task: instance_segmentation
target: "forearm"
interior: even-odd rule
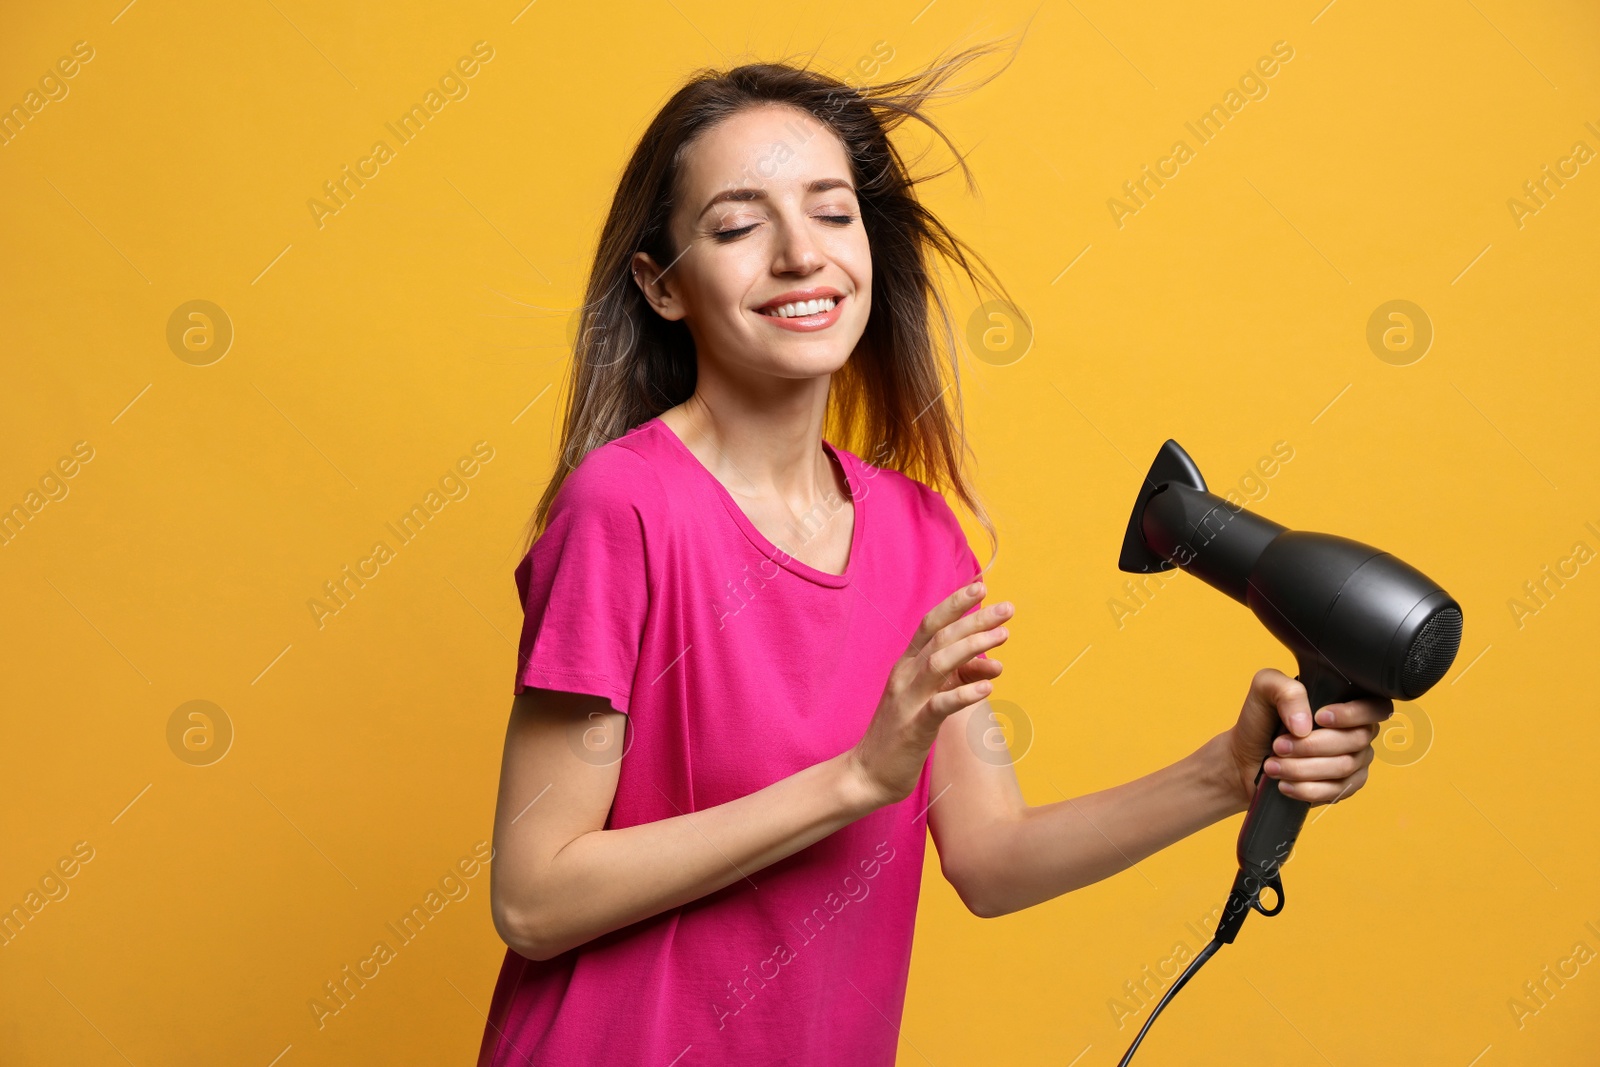
[[[603,934],[710,894],[802,849],[873,810],[877,806],[846,754],[804,769],[761,790],[717,806],[625,828],[593,831],[578,836],[542,865],[528,859],[521,868],[498,871],[516,891],[508,896],[508,912],[515,916],[513,948],[533,959],[547,959]]]
[[[1182,760],[1135,780],[1080,797],[1036,806],[1022,805],[990,827],[977,864],[980,887],[974,896],[983,900],[983,914],[996,915],[1020,910],[1111,876],[1196,831],[1244,810],[1236,782],[1226,777],[1225,735],[1219,735]]]

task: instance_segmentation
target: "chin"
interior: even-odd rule
[[[767,359],[763,360],[763,364],[770,372],[782,377],[797,379],[807,379],[835,373],[849,360],[850,351],[841,352],[831,347],[805,353],[770,353]]]

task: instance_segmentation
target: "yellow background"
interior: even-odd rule
[[[1028,354],[962,351],[969,430],[1003,541],[991,593],[1019,605],[999,690],[1035,731],[1017,770],[1034,804],[1115,785],[1179,758],[1231,723],[1254,670],[1295,665],[1245,609],[1181,574],[1118,626],[1118,548],[1137,481],[1166,437],[1185,445],[1218,493],[1238,485],[1279,440],[1294,448],[1254,507],[1283,525],[1340,533],[1390,550],[1444,584],[1465,605],[1466,631],[1456,668],[1401,721],[1433,727],[1422,759],[1375,765],[1369,787],[1311,824],[1287,873],[1288,907],[1277,919],[1253,918],[1157,1021],[1137,1064],[1572,1064],[1593,1062],[1600,1033],[1600,962],[1590,962],[1519,1024],[1508,1003],[1600,928],[1593,669],[1600,567],[1591,562],[1519,626],[1507,602],[1582,543],[1598,551],[1596,234],[1600,232],[1600,162],[1590,162],[1521,227],[1506,203],[1581,140],[1600,150],[1600,13],[1583,3],[1260,3],[1155,11],[1106,2],[770,5],[663,0],[615,6],[543,0],[395,8],[391,4],[105,2],[16,8],[0,34],[0,106],[17,103],[82,39],[95,55],[0,153],[4,440],[0,504],[17,504],[81,440],[94,455],[0,554],[6,620],[0,905],[16,905],[81,840],[95,852],[0,956],[0,1060],[14,1065],[472,1063],[502,951],[489,919],[486,872],[320,1031],[306,1004],[489,834],[520,612],[512,580],[519,534],[549,473],[568,324],[619,169],[648,118],[692,67],[812,51],[833,71],[891,52],[880,75],[905,74],[951,44],[1033,25],[1017,63],[994,84],[937,112],[976,168],[980,199],[950,175],[926,186],[927,202],[997,267],[1037,331]],[[1083,891],[995,921],[969,916],[929,862],[900,1047],[902,1064],[1115,1064],[1145,1014],[1118,1028],[1109,1001],[1172,953],[1227,890],[1238,820],[1228,820]],[[495,451],[456,500],[320,630],[305,604],[481,440]],[[480,39],[495,51],[456,99],[320,229],[306,205]],[[1420,305],[1436,333],[1426,356],[1403,367],[1380,359],[1365,341],[1368,316],[1394,298]],[[223,359],[194,367],[167,346],[168,317],[196,298],[223,308],[235,335]],[[168,748],[168,720],[191,699],[221,707],[236,736],[220,762],[193,767]],[[1279,40],[1295,54],[1212,143],[1199,147],[1182,125],[1210,108]],[[1119,229],[1106,202],[1182,137],[1196,156]],[[1417,735],[1385,739],[1398,762]]]

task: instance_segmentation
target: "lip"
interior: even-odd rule
[[[823,287],[811,289],[791,291],[757,308],[756,313],[762,320],[780,328],[795,332],[811,332],[832,327],[840,316],[841,310],[847,298],[836,289]],[[821,299],[825,297],[831,298],[835,301],[833,309],[811,315],[786,318],[765,314],[762,309],[805,300]]]
[[[793,290],[780,295],[754,309],[758,314],[766,309],[775,307],[794,302],[831,297],[837,301],[844,295],[837,289],[830,287],[815,287],[813,288]]]

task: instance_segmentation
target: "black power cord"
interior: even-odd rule
[[[1166,1005],[1212,955],[1224,944],[1232,943],[1251,908],[1269,917],[1280,913],[1284,902],[1282,886],[1275,870],[1267,874],[1242,869],[1235,879],[1214,938],[1195,958],[1160,999],[1117,1066],[1128,1067],[1146,1033]],[[1263,888],[1273,888],[1277,898],[1274,906],[1269,910],[1260,904],[1260,893]]]
[[[1160,1012],[1173,997],[1224,942],[1219,939],[1213,939],[1190,964],[1162,997],[1119,1063],[1118,1067],[1127,1067],[1140,1043]]]

